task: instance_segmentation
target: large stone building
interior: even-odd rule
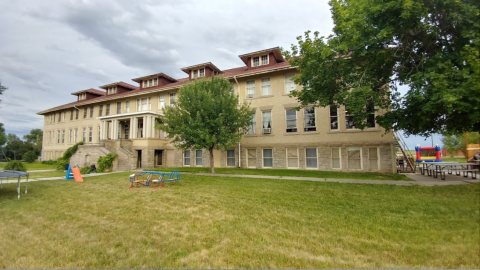
[[[138,86],[120,82],[99,86],[103,90],[90,89],[74,92],[76,101],[39,112],[44,118],[44,137],[42,159],[47,160],[59,158],[67,148],[80,141],[86,142],[71,159],[71,163],[88,166],[96,162],[97,158],[111,152],[119,154],[113,169],[126,170],[141,168],[189,166],[209,166],[209,156],[206,150],[192,149],[185,152],[175,148],[161,131],[154,128],[163,107],[173,105],[179,88],[184,84],[201,77],[208,77],[217,74],[230,80],[241,102],[249,102],[254,110],[253,125],[235,148],[216,151],[214,163],[216,167],[271,168],[353,171],[373,171],[390,172],[395,171],[394,148],[394,137],[375,123],[373,113],[370,122],[370,127],[363,130],[356,129],[345,107],[306,108],[299,111],[293,110],[299,103],[288,94],[299,87],[293,83],[292,78],[297,71],[285,61],[277,47],[238,56],[246,65],[222,71],[210,62],[182,68],[188,77],[176,79],[162,73],[132,79]]]

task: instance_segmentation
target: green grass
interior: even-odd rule
[[[49,170],[56,169],[56,165],[51,165],[43,164],[39,162],[28,163],[24,162],[25,167],[26,165],[27,170]],[[0,169],[3,169],[7,163],[8,162],[0,162]]]
[[[326,178],[345,179],[368,180],[394,180],[409,181],[411,180],[402,174],[390,174],[371,172],[348,172],[326,171],[302,170],[278,169],[254,169],[232,168],[215,168],[215,172],[219,174],[255,175],[280,176],[307,177]],[[162,171],[169,172],[173,170],[177,170],[181,172],[200,173],[209,173],[211,168],[205,167],[177,167],[175,168],[154,168],[146,169],[144,170]]]
[[[86,178],[84,183],[69,181],[45,181],[28,183],[29,192],[16,200],[16,184],[4,184],[0,192],[0,268],[480,268],[480,184],[432,187],[348,184],[322,182],[216,177],[184,174],[181,181],[167,184],[164,189],[141,187],[128,190],[128,172]]]
[[[442,159],[443,162],[457,162],[466,163],[467,161],[465,157],[466,156],[456,156],[452,157],[448,156],[443,156]]]

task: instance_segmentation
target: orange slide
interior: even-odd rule
[[[84,181],[81,175],[80,170],[77,166],[75,166],[71,168],[74,178],[75,181],[78,182],[84,182]]]

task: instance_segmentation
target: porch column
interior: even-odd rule
[[[152,129],[151,136],[153,138],[155,138],[155,134],[156,130],[155,125],[155,121],[156,117],[152,116],[151,117],[152,128],[151,131]]]
[[[145,116],[144,119],[144,136],[145,138],[149,138],[150,137],[150,133],[151,125],[149,119],[150,121],[150,116]]]
[[[112,133],[113,133],[111,138],[114,140],[118,139],[117,133],[118,131],[118,120],[112,120]]]
[[[136,139],[137,137],[137,130],[138,122],[136,117],[132,117],[131,121],[132,123],[131,136],[132,134],[131,138],[133,139]]]

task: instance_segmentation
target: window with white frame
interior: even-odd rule
[[[87,117],[88,108],[84,108],[84,113],[83,118],[86,119]]]
[[[262,88],[262,95],[271,95],[271,87],[270,78],[264,78],[261,80]]]
[[[107,90],[107,94],[114,94],[118,91],[117,90],[116,86],[112,87],[108,87]]]
[[[248,81],[246,82],[247,94],[247,98],[253,98],[255,94],[255,82],[253,79],[252,81]]]
[[[69,129],[69,138],[68,142],[71,143],[72,143],[73,135],[73,130],[71,129]]]
[[[375,109],[373,104],[369,104],[371,105],[367,105],[366,109],[369,113],[368,118],[367,116],[367,121],[368,125],[367,128],[374,128],[375,126]]]
[[[263,65],[267,65],[269,63],[268,54],[264,55],[258,56],[255,57],[252,57],[252,66],[255,67]]]
[[[170,106],[173,107],[176,101],[176,93],[170,93],[169,98],[170,96]]]
[[[192,71],[192,78],[197,78],[206,76],[205,75],[205,69],[203,68],[195,70]]]
[[[106,110],[105,114],[106,116],[110,115],[110,104],[106,104]]]
[[[87,142],[87,133],[86,128],[83,128],[83,138],[82,136],[83,142]]]
[[[331,147],[331,155],[332,169],[341,169],[341,151],[340,153],[341,148],[337,147],[333,147],[332,149]]]
[[[117,108],[116,106],[117,112],[115,113],[120,114],[121,114],[121,102],[117,102]]]
[[[125,101],[125,112],[128,113],[130,112],[130,101]]]
[[[185,150],[184,153],[184,161],[183,165],[186,166],[190,166],[190,154],[191,154],[190,150]]]
[[[271,132],[272,126],[272,122],[271,111],[263,111],[262,114],[262,134],[270,134]]]
[[[254,111],[254,114],[252,116],[252,123],[249,127],[248,132],[248,134],[256,134],[256,114]]]
[[[143,88],[149,87],[148,86],[148,80],[144,80],[143,83]]]
[[[195,166],[202,166],[202,150],[195,150]]]
[[[100,126],[97,126],[98,134],[97,135],[98,137],[97,138],[99,143],[101,139],[101,133]]]
[[[91,142],[93,141],[93,128],[91,127],[89,127],[89,134],[88,141]]]
[[[347,147],[347,155],[348,169],[351,170],[355,170],[362,169],[361,158],[361,148],[359,147]]]
[[[317,156],[317,148],[307,148],[305,149],[306,159],[306,168],[316,168],[318,167]]]
[[[231,149],[233,150],[227,150],[227,163],[227,167],[235,167],[235,150]]]
[[[153,79],[149,79],[149,87],[153,86]]]
[[[75,119],[78,120],[79,118],[79,109],[76,109],[76,115]]]
[[[153,81],[153,85],[156,86],[158,85],[158,78],[154,78]]]
[[[97,116],[102,116],[103,112],[103,105],[99,105],[99,115]]]
[[[379,170],[379,151],[378,147],[370,147],[368,148],[369,152],[369,164],[370,170]]]
[[[299,166],[299,160],[298,149],[296,148],[286,148],[287,167],[288,168],[298,168]]]
[[[62,122],[66,122],[66,112],[64,112],[66,111],[62,112]]]
[[[347,108],[345,108],[345,119],[346,129],[356,129],[356,123],[354,121],[353,117],[350,113],[349,109]]]
[[[61,143],[64,144],[65,142],[65,130],[62,130],[62,132]]]
[[[288,133],[297,132],[297,111],[290,109],[286,109],[286,132]]]
[[[165,95],[163,94],[161,95],[159,95],[159,107],[160,109],[164,109],[165,107]]]
[[[72,142],[76,143],[77,142],[78,134],[78,128],[75,128],[74,131],[74,141]]]
[[[57,132],[57,144],[59,144],[61,139],[61,132],[59,129]]]
[[[137,99],[137,111],[146,111],[151,109],[151,98],[149,97],[147,98]]]
[[[313,107],[309,108],[304,108],[304,130],[305,132],[316,131],[316,125],[315,108]]]
[[[90,107],[90,118],[93,118],[94,112],[94,106]]]
[[[290,74],[285,76],[285,93],[290,93],[294,90],[296,90],[296,86],[293,80],[294,75],[292,74]]]
[[[70,121],[73,121],[74,116],[74,112],[73,108],[70,112]]]
[[[330,106],[330,129],[333,130],[338,130],[339,126],[338,121],[338,108],[335,106]]]
[[[256,149],[247,149],[247,167],[251,168],[255,168],[256,166]]]
[[[269,168],[273,167],[273,149],[263,149],[263,167]]]

